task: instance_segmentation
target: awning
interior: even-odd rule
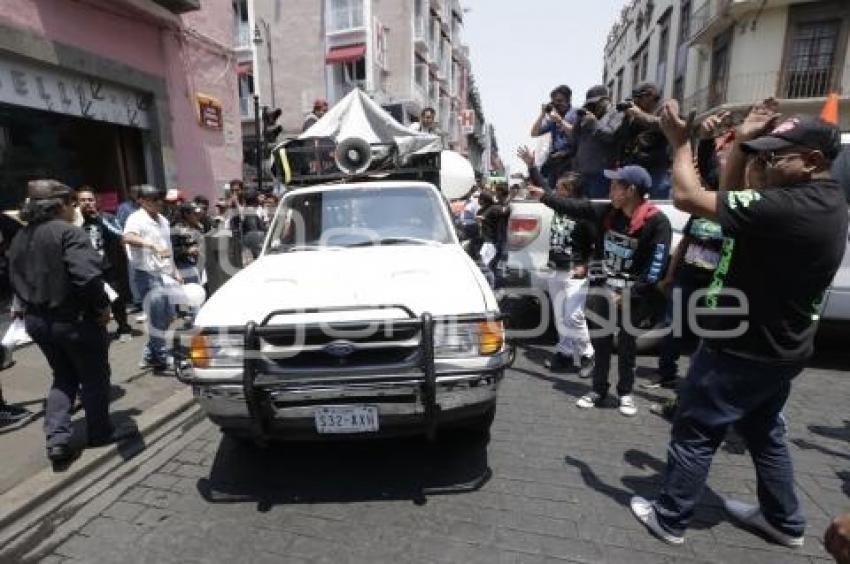
[[[358,44],[339,47],[334,47],[330,49],[326,57],[326,64],[334,64],[352,62],[360,59],[365,56],[366,48],[366,44]]]
[[[248,62],[243,63],[239,63],[237,66],[237,74],[240,76],[249,75],[253,75],[252,63]]]

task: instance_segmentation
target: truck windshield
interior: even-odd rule
[[[415,187],[405,188],[354,188],[346,190],[332,190],[299,194],[297,191],[286,196],[274,220],[267,252],[285,252],[301,250],[318,250],[328,247],[346,247],[353,246],[448,243],[452,241],[450,228],[442,211],[443,201],[430,190]]]

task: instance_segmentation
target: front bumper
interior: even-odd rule
[[[315,412],[318,407],[358,405],[377,407],[380,426],[379,432],[366,434],[362,436],[412,434],[421,433],[429,427],[428,412],[422,390],[422,380],[401,379],[362,383],[341,380],[335,383],[311,384],[307,383],[287,384],[282,383],[265,386],[262,394],[265,398],[269,417],[264,428],[266,437],[295,440],[300,439],[339,438],[339,435],[319,435],[315,429]],[[502,367],[487,372],[437,377],[435,426],[441,426],[484,414],[495,405],[498,387],[504,372]],[[223,429],[247,436],[253,435],[254,425],[241,384],[193,384],[193,392],[208,417]],[[493,358],[500,363],[502,358]]]
[[[178,379],[193,386],[194,394],[210,419],[226,430],[262,441],[269,438],[291,439],[336,437],[340,435],[320,435],[315,429],[315,412],[318,407],[371,406],[378,410],[379,432],[363,433],[363,436],[423,433],[432,437],[438,426],[486,414],[495,407],[497,390],[509,358],[507,347],[495,355],[452,359],[434,359],[433,354],[434,319],[428,313],[419,318],[412,317],[401,321],[388,321],[394,325],[415,326],[422,334],[417,353],[410,362],[392,367],[359,368],[355,371],[319,369],[282,369],[271,364],[260,354],[262,337],[277,336],[289,327],[249,324],[244,329],[246,355],[244,365],[238,368],[194,368],[178,361]],[[487,316],[464,316],[464,321],[499,319],[498,313]]]

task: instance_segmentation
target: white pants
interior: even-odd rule
[[[484,242],[480,250],[480,255],[482,260],[486,266],[489,266],[497,254],[497,250],[494,244],[489,242]]]
[[[556,270],[553,276],[549,281],[549,295],[552,302],[557,332],[560,338],[556,348],[557,352],[572,357],[577,364],[582,356],[593,356],[594,350],[590,339],[584,311],[589,282],[587,278],[581,279],[572,278],[570,270]]]

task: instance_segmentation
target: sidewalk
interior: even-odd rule
[[[22,481],[50,466],[45,455],[45,440],[43,430],[43,403],[52,378],[46,361],[37,346],[31,344],[14,351],[15,365],[0,373],[0,380],[7,403],[20,404],[38,415],[22,428],[0,428],[0,458],[4,459],[0,467],[0,494],[6,492]],[[137,368],[142,354],[142,349],[147,339],[146,335],[139,334],[127,343],[112,341],[109,354],[112,371],[111,413],[114,421],[119,424],[136,418],[146,410],[186,387],[169,374],[158,375]],[[0,336],[4,333],[9,321],[0,318]],[[82,410],[78,409],[74,416],[76,422],[84,416]],[[144,331],[143,324],[133,324],[136,331]],[[79,427],[76,439],[83,439]],[[114,322],[110,327],[110,331],[114,331]]]

